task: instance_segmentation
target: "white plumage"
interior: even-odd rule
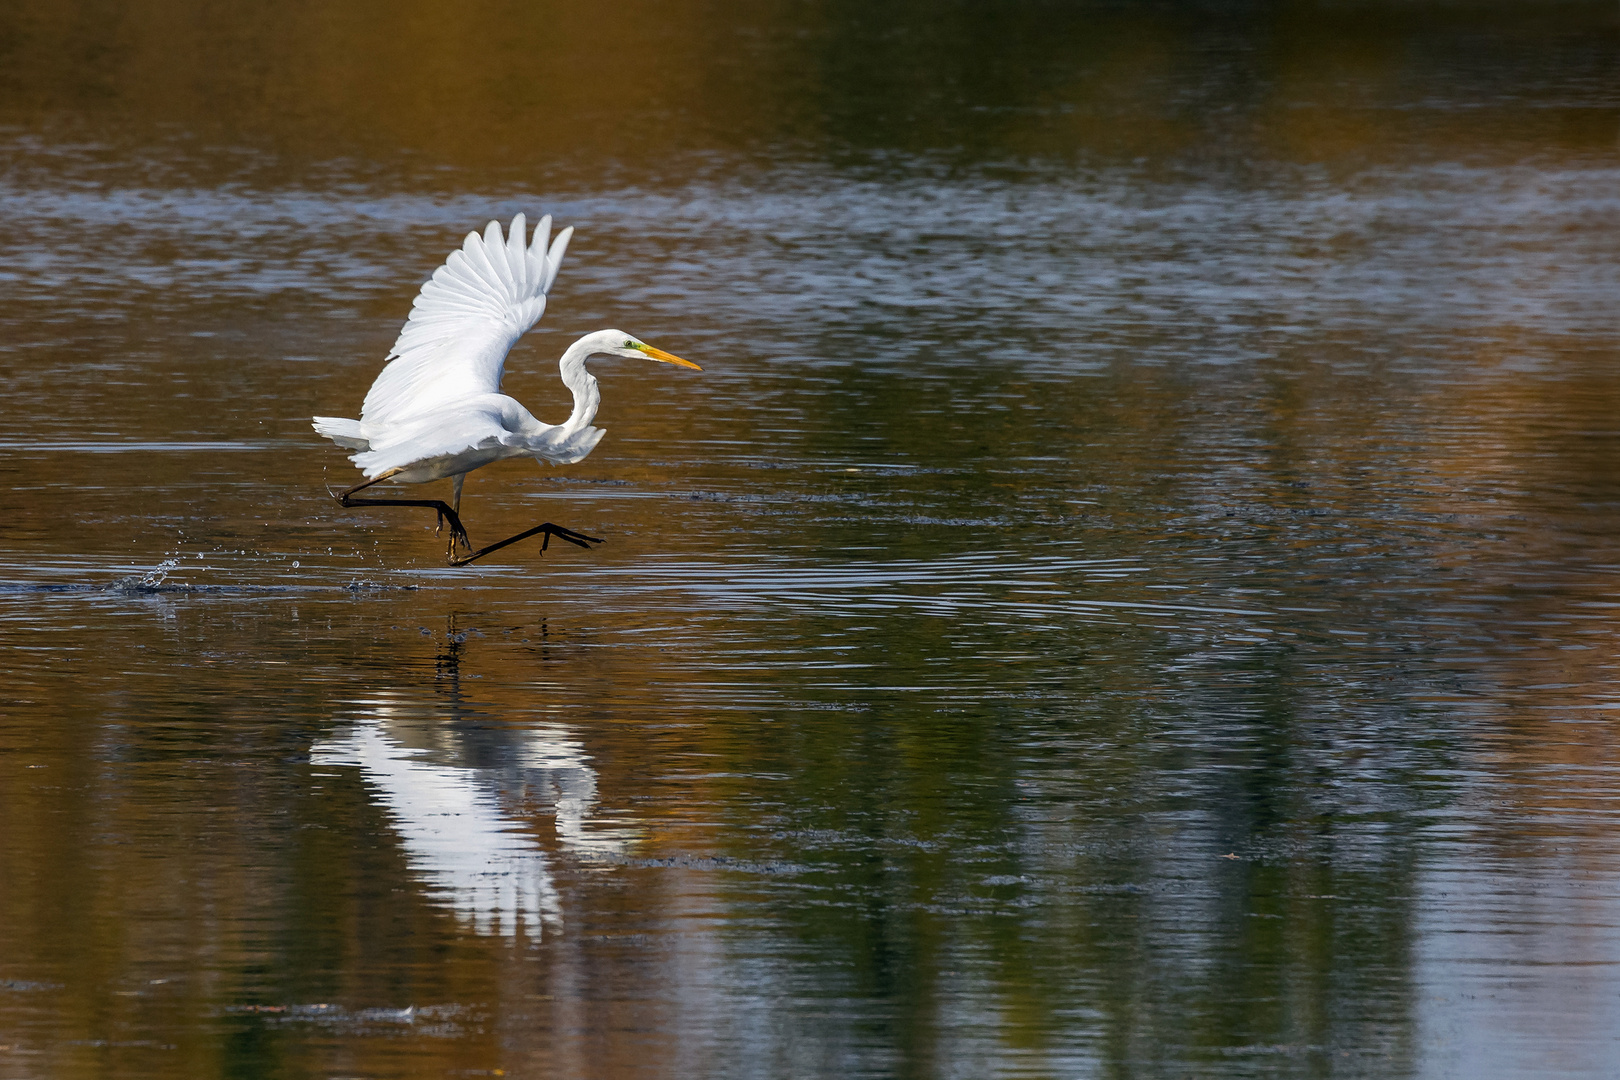
[[[548,214],[539,221],[530,244],[524,246],[525,215],[515,215],[508,238],[503,240],[499,222],[491,221],[482,236],[470,231],[461,249],[453,252],[421,288],[408,319],[389,354],[389,361],[364,399],[361,426],[389,426],[436,403],[499,391],[506,356],[519,338],[540,320],[574,229],[564,228],[548,246],[552,219]]]
[[[701,370],[695,365],[615,330],[598,331],[573,343],[559,361],[560,375],[575,399],[572,413],[563,424],[543,424],[516,400],[499,392],[506,357],[517,340],[540,320],[574,229],[565,228],[550,240],[551,216],[542,217],[530,242],[525,243],[525,216],[519,213],[504,237],[499,222],[491,221],[482,235],[472,232],[422,287],[381,372],[365,397],[360,418],[314,417],[314,430],[342,447],[356,451],[350,458],[368,479],[339,496],[346,506],[354,492],[386,479],[413,484],[453,478],[453,502],[373,502],[369,505],[426,505],[449,514],[453,541],[466,538],[457,517],[463,478],[471,470],[508,457],[529,457],[561,464],[577,463],[589,454],[605,432],[590,425],[601,400],[597,380],[586,369],[586,360],[595,355],[637,356]]]

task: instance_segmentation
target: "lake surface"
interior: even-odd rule
[[[1613,5],[757,4],[227,6],[160,0],[120,8],[23,0],[0,13],[0,472],[10,493],[0,529],[0,1077],[1596,1077],[1620,1074],[1620,32]],[[704,372],[601,359],[603,445],[575,467],[493,466],[470,477],[462,510],[476,544],[548,519],[607,540],[593,551],[525,544],[451,570],[428,510],[339,508],[326,494],[359,478],[308,417],[355,414],[419,286],[467,231],[519,211],[579,227],[544,321],[512,354],[505,389],[552,421],[569,409],[552,360],[578,335],[612,325],[702,364]]]

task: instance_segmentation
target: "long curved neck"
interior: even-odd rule
[[[600,393],[596,378],[587,371],[585,364],[587,359],[592,353],[589,336],[578,340],[564,352],[559,364],[562,381],[573,394],[574,403],[572,413],[563,426],[570,433],[580,430],[589,425],[596,413],[600,403]]]

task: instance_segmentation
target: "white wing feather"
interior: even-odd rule
[[[565,227],[548,246],[551,216],[540,219],[529,245],[524,242],[525,218],[520,212],[513,218],[509,235],[503,238],[499,223],[491,220],[482,237],[474,231],[422,287],[382,370],[365,397],[360,423],[368,429],[391,426],[460,398],[498,391],[507,354],[518,339],[540,319],[573,230]]]

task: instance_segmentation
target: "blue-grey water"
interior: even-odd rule
[[[1612,5],[1548,5],[630,4],[598,12],[497,2],[236,9],[172,0],[109,9],[25,2],[0,18],[0,642],[0,1077],[1608,1077],[1620,1072],[1620,39]],[[492,465],[469,479],[462,511],[476,544],[548,519],[607,540],[595,550],[520,544],[469,568],[447,568],[431,510],[340,508],[328,495],[359,476],[308,417],[355,414],[419,286],[467,231],[520,211],[578,227],[544,322],[512,354],[505,388],[547,420],[569,409],[554,360],[577,335],[612,325],[704,365],[702,373],[602,359],[604,443],[579,466]]]

